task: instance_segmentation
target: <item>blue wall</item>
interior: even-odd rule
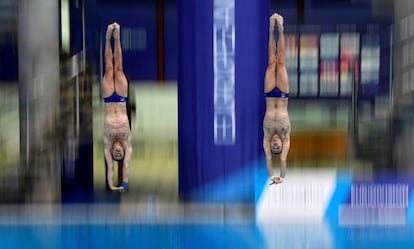
[[[127,28],[138,29],[144,29],[146,34],[146,47],[139,50],[128,50],[123,47],[123,63],[125,72],[131,80],[141,79],[142,80],[152,80],[157,79],[157,38],[156,5],[151,3],[135,4],[131,3],[127,5],[120,4],[102,5],[100,8],[102,36],[102,41],[104,41],[104,37],[107,25],[111,23],[116,22],[121,25],[121,35]]]
[[[234,86],[230,82],[227,91],[234,91],[234,99],[220,100],[215,101],[213,43],[213,1],[181,0],[179,4],[179,75],[178,79],[179,121],[179,186],[180,196],[186,199],[248,201],[254,200],[254,166],[261,154],[263,108],[264,104],[263,93],[263,79],[267,61],[267,39],[269,11],[269,6],[262,1],[250,0],[237,0],[234,7],[235,40],[234,73],[235,77]],[[235,107],[235,123],[231,125],[235,130],[234,140],[216,141],[215,136],[215,128],[214,124],[217,111],[217,104],[221,101],[234,101]],[[239,188],[230,196],[220,195],[224,193],[229,193],[229,188]]]
[[[141,1],[137,2],[131,1],[121,1],[116,4],[103,3],[99,4],[100,19],[102,34],[102,41],[103,41],[107,25],[115,21],[121,25],[121,30],[132,29],[138,30],[145,33],[145,38],[139,39],[134,38],[132,41],[134,42],[133,46],[137,46],[137,42],[141,43],[138,48],[133,49],[123,48],[124,69],[128,77],[132,80],[157,80],[158,76],[158,57],[157,12],[157,1]],[[177,80],[177,19],[176,2],[164,1],[164,24],[164,80]]]

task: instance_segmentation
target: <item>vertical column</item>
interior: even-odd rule
[[[412,167],[414,156],[412,152],[412,148],[414,144],[414,127],[413,110],[414,102],[412,96],[414,92],[414,55],[412,51],[414,44],[414,2],[407,0],[398,0],[394,2],[394,21],[393,40],[393,77],[392,86],[395,117],[398,117],[396,126],[399,127],[397,134],[394,138],[393,158],[396,166],[400,169],[407,169]],[[410,212],[413,216],[414,212]]]
[[[56,139],[57,134],[59,107],[59,36],[58,1],[42,0],[18,0],[18,33],[19,99],[21,168],[25,181],[28,201],[56,201],[60,199],[60,157]]]
[[[393,65],[393,79],[392,83],[393,87],[394,111],[399,119],[397,121],[397,127],[401,127],[398,132],[398,137],[394,138],[394,162],[397,168],[406,172],[410,172],[413,164],[414,156],[412,149],[414,145],[414,122],[413,109],[414,101],[412,97],[414,90],[414,55],[412,51],[414,44],[414,2],[407,0],[396,0],[394,3],[394,16]],[[413,225],[414,217],[414,193],[412,190],[408,202],[407,215],[406,220],[409,225]]]
[[[414,88],[411,83],[412,82],[411,75],[413,71],[410,70],[414,64],[414,57],[412,53],[412,48],[414,45],[412,39],[414,35],[414,2],[406,0],[398,0],[394,2],[394,43],[393,49],[394,59],[393,63],[394,69],[394,96],[398,106],[398,100],[404,102],[404,95],[408,97],[407,93],[414,91]]]

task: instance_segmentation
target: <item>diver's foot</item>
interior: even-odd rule
[[[120,39],[120,26],[119,24],[115,22],[116,23],[113,23],[114,28],[113,35],[114,39]]]
[[[276,25],[278,29],[278,31],[283,31],[283,26],[284,20],[282,16],[276,13],[275,12],[274,17],[275,15]]]
[[[106,39],[109,40],[111,39],[114,29],[114,28],[113,24],[109,24],[111,25],[108,25],[106,33]]]
[[[270,31],[271,31],[273,32],[275,28],[276,20],[276,14],[274,14],[270,16],[269,21],[269,27]]]

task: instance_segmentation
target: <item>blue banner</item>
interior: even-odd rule
[[[179,58],[178,96],[179,174],[179,190],[181,197],[192,199],[254,201],[254,168],[262,154],[262,123],[264,111],[263,79],[267,61],[267,47],[269,7],[264,1],[246,0],[228,0],[224,1],[212,0],[205,1],[189,0],[180,0],[178,4]]]

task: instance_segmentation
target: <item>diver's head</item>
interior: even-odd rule
[[[282,150],[282,146],[283,147],[281,139],[278,134],[274,134],[271,139],[270,144],[270,149],[273,154],[280,154]]]
[[[123,159],[124,157],[124,150],[121,143],[118,141],[117,141],[113,143],[112,150],[112,156],[114,160],[119,161]]]

